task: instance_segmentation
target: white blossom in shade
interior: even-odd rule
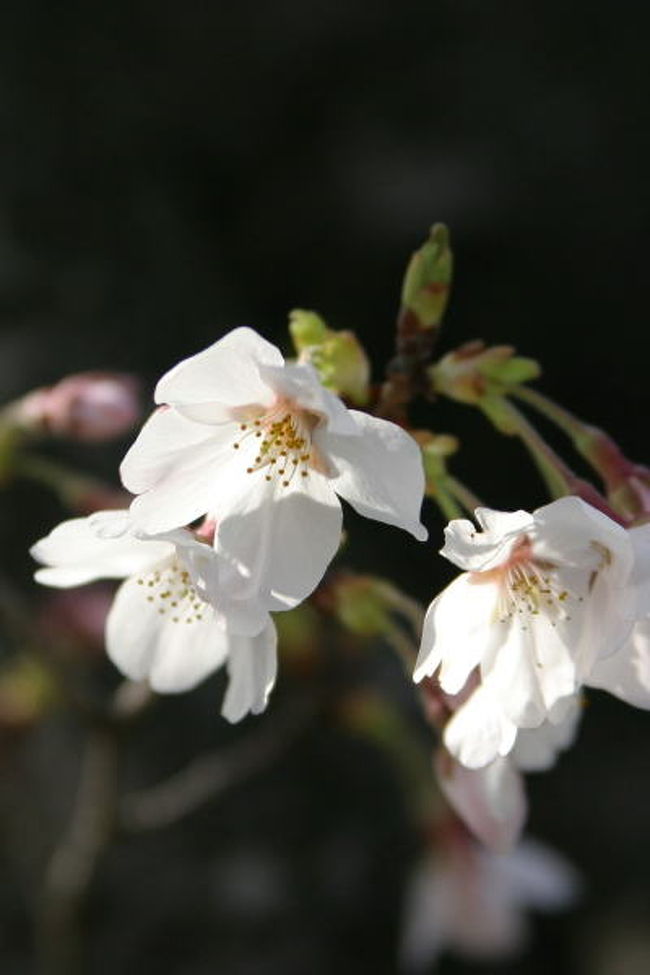
[[[442,839],[436,851],[418,864],[410,879],[405,896],[401,945],[401,971],[406,975],[430,972],[434,963],[447,950],[472,960],[494,961],[513,957],[525,949],[529,933],[528,915],[529,910],[545,912],[567,909],[575,903],[580,893],[581,884],[576,870],[559,854],[537,841],[525,840],[509,854],[499,855],[481,848],[460,830]]]
[[[63,589],[102,579],[124,579],[115,596],[106,621],[106,648],[109,657],[122,673],[134,680],[147,680],[156,692],[171,693],[189,690],[223,665],[227,666],[229,681],[221,712],[230,721],[238,721],[248,712],[259,713],[264,709],[276,675],[276,630],[267,612],[253,604],[239,605],[237,601],[221,598],[221,610],[217,610],[208,599],[218,583],[218,558],[212,547],[200,541],[190,532],[182,528],[156,539],[137,536],[129,530],[128,512],[101,512],[94,516],[65,521],[32,547],[31,555],[46,566],[35,573],[38,582]]]
[[[427,613],[414,677],[416,681],[435,674],[444,692],[458,694],[475,668],[479,669],[482,692],[473,702],[471,712],[456,718],[466,724],[457,737],[467,743],[474,736],[478,754],[470,761],[474,765],[485,764],[491,752],[505,756],[513,746],[518,728],[536,728],[552,715],[560,700],[575,694],[597,661],[615,652],[627,638],[646,592],[647,564],[647,534],[628,531],[577,497],[565,497],[532,512],[505,513],[479,507],[475,513],[480,529],[465,519],[452,520],[445,531],[446,541],[441,553],[464,570],[432,603]]]
[[[477,691],[472,691],[465,699],[464,694],[458,695],[459,708],[454,712],[454,698],[446,699],[453,712],[443,732],[444,749],[440,749],[435,760],[435,768],[442,792],[471,833],[487,847],[497,852],[506,852],[512,849],[520,837],[527,815],[527,804],[522,773],[547,770],[554,765],[560,753],[573,744],[582,710],[582,696],[578,694],[559,701],[549,718],[537,728],[517,730],[512,748],[506,757],[492,755],[491,761],[469,767],[460,760],[466,756],[455,740],[457,733],[453,728],[456,717],[470,704]],[[476,748],[472,738],[469,747]]]
[[[236,328],[203,352],[179,363],[158,382],[154,400],[167,406],[151,415],[120,467],[124,485],[137,497],[130,512],[137,528],[152,535],[182,526],[209,512],[219,522],[214,546],[230,567],[229,587],[242,598],[259,593],[268,609],[281,610],[295,606],[316,587],[340,543],[342,518],[340,496],[360,514],[407,530],[421,541],[428,535],[419,520],[425,481],[419,448],[406,432],[390,422],[345,407],[341,400],[324,388],[309,363],[286,364],[279,350],[249,328]]]
[[[510,758],[498,758],[485,767],[476,770],[465,768],[442,749],[437,752],[434,762],[438,782],[445,797],[472,834],[491,850],[501,853],[512,849],[520,837],[527,815],[528,810],[523,778]]]

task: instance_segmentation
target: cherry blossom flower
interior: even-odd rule
[[[573,697],[598,662],[616,651],[627,638],[647,596],[648,558],[648,527],[627,530],[576,497],[564,497],[529,514],[524,511],[509,513],[480,508],[475,511],[480,530],[466,520],[453,520],[445,530],[446,542],[440,553],[465,570],[433,601],[427,613],[414,679],[418,681],[435,674],[443,691],[455,695],[464,687],[470,674],[478,667],[481,687],[455,716],[455,726],[447,732],[454,751],[459,754],[462,740],[478,753],[461,759],[474,766],[488,763],[495,754],[506,755],[514,745],[518,728],[536,728],[548,719],[553,724],[561,720],[562,700]]]
[[[189,690],[224,664],[228,669],[229,681],[221,712],[230,721],[240,720],[247,712],[258,713],[264,709],[276,676],[276,632],[268,613],[248,601],[244,607],[222,596],[218,610],[209,599],[218,584],[218,558],[211,546],[199,541],[191,531],[180,529],[158,538],[139,537],[129,530],[128,511],[105,511],[89,517],[65,521],[31,548],[32,556],[46,566],[35,573],[36,581],[59,588],[69,588],[102,579],[125,579],[116,594],[106,622],[106,647],[109,657],[122,673],[134,680],[148,680],[154,691],[169,693]]]
[[[345,407],[341,400],[324,388],[309,363],[286,364],[279,350],[248,328],[236,328],[207,349],[178,364],[159,381],[154,400],[168,407],[152,414],[120,467],[125,487],[138,496],[130,509],[136,528],[151,535],[181,527],[208,513],[219,522],[214,546],[230,567],[229,588],[242,599],[260,594],[268,609],[281,610],[295,606],[316,587],[340,543],[342,516],[338,495],[362,515],[408,530],[420,541],[428,536],[419,519],[425,481],[419,449],[408,433],[390,422]]]
[[[582,700],[580,694],[564,701],[553,716],[556,721],[546,720],[539,728],[518,730],[512,747],[508,756],[499,756],[493,748],[487,752],[481,742],[481,735],[471,734],[465,743],[454,724],[455,718],[472,700],[475,690],[452,716],[445,728],[443,736],[444,748],[439,749],[434,761],[438,781],[445,797],[473,835],[494,852],[506,852],[512,849],[520,837],[527,815],[527,804],[522,773],[547,770],[554,765],[560,753],[573,743],[582,709]],[[474,759],[482,748],[481,763]]]
[[[479,846],[460,828],[447,831],[436,851],[418,864],[410,879],[406,892],[401,951],[401,970],[406,973],[428,972],[443,952],[450,951],[470,959],[488,961],[513,957],[525,948],[529,932],[527,910],[547,912],[569,908],[577,900],[581,885],[576,871],[563,857],[541,843],[528,839],[507,855],[498,855]]]

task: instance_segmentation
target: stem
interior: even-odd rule
[[[451,491],[456,500],[460,502],[464,509],[471,515],[473,514],[475,509],[482,506],[481,500],[465,485],[454,476],[448,475],[446,481],[446,485]]]
[[[451,494],[437,486],[435,490],[426,491],[427,496],[431,498],[438,506],[444,518],[448,521],[458,519],[463,517],[463,510]]]
[[[510,390],[511,394],[527,403],[558,426],[568,437],[572,439],[579,450],[579,441],[585,430],[585,425],[573,414],[539,391],[525,386],[515,386]]]
[[[52,490],[67,507],[76,507],[80,499],[97,495],[106,494],[107,489],[99,481],[71,470],[59,462],[31,454],[23,454],[15,459],[14,468],[17,474]]]
[[[83,913],[100,861],[112,838],[117,822],[119,772],[124,731],[154,699],[146,685],[125,681],[117,689],[104,720],[94,721],[89,728],[82,758],[79,783],[68,827],[53,853],[45,873],[37,933],[37,951],[40,975],[79,975],[86,970],[83,939]]]
[[[53,854],[45,875],[37,946],[40,972],[44,975],[75,975],[85,970],[82,932],[82,912],[100,859],[111,837],[116,815],[119,760],[119,735],[115,727],[97,725],[89,731],[83,754],[79,785],[69,826]]]
[[[316,702],[302,699],[298,706],[291,706],[271,717],[242,740],[236,742],[226,750],[199,756],[183,769],[156,785],[127,795],[120,804],[120,826],[126,831],[135,832],[166,827],[182,819],[230,788],[249,778],[279,756],[284,748],[290,745],[316,713]]]
[[[410,677],[418,654],[418,648],[413,639],[409,636],[398,626],[394,624],[390,629],[386,629],[382,631],[382,636],[390,646],[394,649],[398,656],[402,661],[407,672]]]
[[[620,524],[625,524],[625,520],[615,511],[599,491],[589,482],[577,476],[542,437],[517,407],[504,397],[499,402],[500,417],[506,418],[512,432],[517,434],[523,441],[548,487],[551,497],[555,499],[568,495],[576,495]]]
[[[525,444],[546,484],[552,498],[557,498],[573,493],[571,486],[574,476],[568,467],[514,404],[504,398],[500,402],[500,408],[512,424],[514,430]]]

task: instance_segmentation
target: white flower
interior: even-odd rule
[[[579,878],[574,868],[557,853],[539,842],[527,840],[507,855],[497,855],[478,846],[460,832],[448,837],[439,850],[420,863],[412,875],[406,892],[401,951],[401,970],[406,973],[428,972],[436,960],[446,949],[471,959],[488,961],[513,957],[525,947],[528,934],[527,910],[549,911],[565,909],[574,903],[580,891]]]
[[[488,765],[479,769],[468,769],[455,760],[445,750],[440,750],[435,757],[436,776],[445,797],[472,834],[491,850],[501,853],[511,850],[520,837],[528,811],[523,779],[510,758],[497,758]]]
[[[499,756],[492,745],[488,750],[471,735],[466,743],[455,720],[472,701],[475,690],[452,716],[444,729],[443,740],[446,750],[441,750],[436,757],[435,766],[439,784],[448,801],[473,835],[494,852],[508,852],[519,838],[527,816],[527,804],[522,773],[547,770],[554,765],[560,753],[573,744],[582,710],[582,700],[579,694],[560,702],[552,716],[554,721],[548,720],[535,729],[518,729],[508,756]],[[479,752],[481,760],[475,761]]]
[[[535,728],[554,715],[558,702],[575,694],[597,661],[616,651],[631,631],[643,589],[648,532],[625,529],[577,497],[565,497],[530,513],[522,511],[505,513],[482,508],[475,511],[480,531],[467,520],[453,520],[446,529],[446,542],[441,554],[466,570],[435,599],[428,610],[414,680],[435,674],[444,692],[458,694],[474,668],[479,668],[482,690],[463,719],[466,725],[460,737],[467,743],[472,737],[486,745],[486,754],[472,764],[483,764],[496,742],[496,754],[507,755],[514,743],[518,728]]]
[[[495,760],[512,752],[518,767],[525,771],[541,770],[554,764],[557,752],[566,748],[573,742],[581,708],[581,699],[578,693],[558,699],[549,710],[543,723],[534,728],[518,728],[505,713],[502,703],[491,690],[489,684],[480,684],[454,713],[445,727],[443,738],[445,747],[461,764],[470,769],[482,768]]]
[[[170,406],[153,414],[123,461],[121,472],[126,488],[139,496],[130,507],[135,527],[151,535],[182,526],[207,513],[218,520],[215,547],[230,565],[229,588],[242,598],[259,593],[268,609],[284,610],[297,604],[316,587],[340,542],[342,516],[338,494],[362,515],[404,528],[423,541],[427,533],[418,519],[425,485],[420,452],[414,440],[395,424],[347,408],[321,384],[311,364],[286,364],[279,350],[248,328],[237,328],[204,351],[178,364],[158,382],[155,401]]]
[[[163,693],[189,690],[225,663],[230,679],[221,714],[235,722],[249,712],[258,713],[264,709],[276,675],[276,631],[267,613],[252,602],[243,606],[222,596],[220,611],[207,600],[218,585],[218,558],[211,547],[199,541],[184,528],[157,539],[138,537],[129,531],[128,512],[101,512],[96,515],[63,522],[31,548],[32,556],[47,566],[35,572],[38,582],[65,589],[105,578],[123,579],[106,621],[106,647],[108,655],[121,672],[133,680],[148,680],[154,690]]]

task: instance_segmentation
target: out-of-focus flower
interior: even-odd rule
[[[456,813],[475,837],[495,852],[506,852],[511,850],[520,837],[527,815],[527,804],[522,773],[546,770],[554,765],[560,753],[573,743],[582,709],[581,695],[560,701],[553,715],[555,722],[548,720],[537,728],[516,730],[513,745],[507,757],[493,756],[489,762],[475,760],[484,748],[482,738],[470,735],[466,741],[463,734],[463,711],[471,707],[474,697],[481,699],[484,690],[479,683],[478,674],[474,672],[459,695],[447,695],[430,679],[423,682],[424,704],[431,721],[441,730],[444,747],[440,747],[434,756],[434,767],[441,790]]]
[[[420,452],[413,439],[395,424],[347,408],[321,384],[314,369],[308,363],[286,364],[279,350],[248,328],[236,329],[204,351],[178,364],[158,382],[155,401],[172,406],[152,414],[120,468],[125,487],[139,495],[130,508],[135,527],[150,534],[177,528],[209,512],[219,522],[214,547],[230,567],[228,585],[241,598],[260,596],[269,610],[284,610],[297,604],[315,588],[339,546],[342,517],[338,494],[362,515],[406,529],[422,541],[427,534],[419,519],[425,483]]]
[[[499,855],[481,848],[459,826],[439,835],[437,849],[416,867],[408,885],[404,907],[401,955],[401,970],[407,975],[427,972],[443,952],[450,951],[470,959],[488,961],[512,957],[524,950],[529,932],[528,911],[535,910],[545,912],[567,909],[575,902],[580,892],[580,881],[574,868],[556,852],[536,841],[526,840],[508,855]]]
[[[133,375],[107,372],[84,372],[66,377],[52,387],[35,390],[22,399],[13,411],[14,419],[24,428],[32,432],[43,433],[85,441],[103,441],[123,435],[135,425],[141,414],[139,399],[139,383]]]
[[[129,531],[128,511],[113,511],[64,522],[32,547],[32,556],[47,566],[35,572],[37,581],[60,588],[74,587],[103,578],[125,579],[116,594],[106,622],[106,647],[109,657],[126,676],[134,680],[148,680],[154,690],[165,693],[189,690],[222,665],[227,667],[230,679],[221,713],[231,721],[237,721],[250,711],[257,714],[264,709],[276,675],[276,631],[266,611],[250,602],[240,606],[219,589],[218,558],[211,546],[199,541],[191,532],[181,528],[162,538],[142,538]]]
[[[562,700],[573,697],[599,660],[615,652],[629,636],[645,590],[647,574],[647,527],[628,531],[577,497],[564,497],[529,514],[524,511],[506,513],[477,508],[478,531],[469,521],[458,519],[448,524],[443,555],[466,570],[435,599],[427,613],[415,675],[416,682],[435,674],[442,690],[455,695],[464,687],[471,673],[478,667],[481,685],[456,714],[448,745],[464,763],[476,767],[511,751],[519,728],[535,728],[548,720],[557,725]]]

